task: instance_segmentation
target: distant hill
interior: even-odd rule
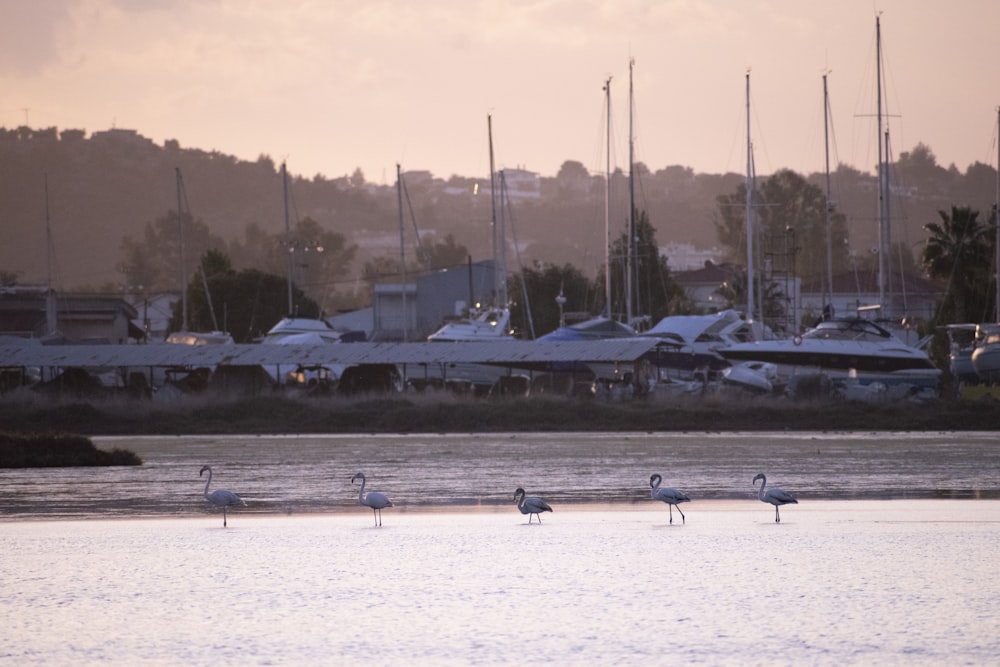
[[[47,269],[45,182],[55,261],[52,277],[60,289],[110,289],[123,281],[116,268],[122,237],[142,238],[144,226],[176,209],[175,168],[182,169],[190,212],[227,241],[241,237],[247,224],[254,223],[273,234],[285,229],[280,166],[265,155],[253,163],[215,152],[181,148],[175,140],[160,146],[133,130],[96,131],[18,128],[0,128],[0,271],[17,273],[20,282],[45,282]],[[536,191],[513,199],[508,214],[524,262],[571,263],[590,276],[604,263],[604,189],[602,177],[564,168],[557,176],[537,176]],[[308,216],[359,245],[358,265],[373,256],[398,256],[399,218],[396,189],[347,179],[293,177],[289,186],[295,219]],[[677,165],[651,171],[638,164],[637,206],[647,211],[660,243],[690,243],[702,248],[715,246],[716,196],[731,193],[744,181],[741,174],[705,175]],[[919,146],[895,163],[906,205],[893,214],[902,222],[895,238],[916,247],[924,237],[922,227],[954,204],[970,204],[987,218],[994,196],[993,169],[985,165],[971,165],[965,174],[937,166],[929,149]],[[440,239],[450,233],[478,259],[491,256],[489,199],[474,193],[476,184],[488,185],[485,175],[444,181],[424,172],[404,173],[407,235],[412,238],[414,223],[421,232],[435,231]],[[848,215],[852,247],[864,252],[875,244],[875,178],[844,166],[835,173],[837,208]],[[619,212],[612,221],[619,231],[624,223],[626,175],[618,173],[612,181]],[[809,180],[822,183],[820,175],[812,174]]]

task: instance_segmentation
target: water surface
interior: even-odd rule
[[[1000,515],[996,435],[670,434],[400,436],[101,438],[99,445],[134,448],[147,462],[139,468],[0,471],[0,584],[1,662],[8,664],[341,664],[397,661],[408,664],[710,664],[993,664],[1000,653],[1000,579],[995,574]],[[228,529],[204,500],[198,471],[203,463],[215,465],[217,483],[247,497],[249,507],[231,513]],[[649,500],[648,477],[654,471],[693,497],[683,508],[688,520],[669,525],[666,505]],[[800,497],[775,524],[773,508],[756,500],[749,480],[759,471]],[[349,477],[360,470],[395,502],[375,529],[370,510],[360,507]],[[532,526],[512,505],[516,485],[546,496],[556,510]]]

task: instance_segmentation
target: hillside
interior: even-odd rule
[[[241,238],[250,223],[274,235],[285,229],[280,165],[266,155],[251,163],[222,154],[181,147],[173,140],[160,146],[131,130],[113,130],[87,135],[83,130],[31,129],[0,129],[0,271],[15,274],[22,284],[47,280],[46,205],[52,233],[54,283],[58,289],[116,290],[123,280],[117,271],[122,237],[141,238],[145,225],[178,208],[174,169],[181,168],[190,212],[228,242]],[[524,263],[572,264],[593,276],[604,259],[604,189],[600,175],[564,172],[542,176],[536,196],[518,200],[511,206],[510,215]],[[311,217],[327,230],[342,234],[362,248],[350,275],[357,275],[362,263],[373,256],[398,256],[399,217],[396,188],[347,179],[305,178],[293,175],[289,186],[293,218]],[[676,165],[653,170],[638,164],[637,207],[647,211],[660,243],[690,243],[703,249],[718,245],[714,225],[717,214],[716,196],[733,193],[743,182],[741,174],[701,175]],[[919,146],[911,153],[903,153],[893,168],[904,200],[895,213],[900,223],[894,239],[918,249],[925,223],[938,219],[937,211],[958,204],[971,204],[987,217],[994,197],[995,170],[983,164],[972,165],[965,173],[937,166],[929,149]],[[426,172],[405,172],[407,233],[435,231],[440,239],[450,233],[478,259],[490,256],[489,202],[472,194],[476,184],[489,180],[483,174],[443,181]],[[842,166],[834,176],[838,211],[847,214],[851,249],[864,256],[875,243],[875,182],[872,176]],[[613,181],[616,199],[624,201],[625,176],[619,173]],[[621,226],[624,210],[612,223]]]

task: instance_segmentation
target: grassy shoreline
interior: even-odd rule
[[[604,431],[637,432],[668,431],[1000,431],[1000,404],[996,401],[936,401],[919,403],[863,404],[840,402],[796,402],[771,398],[730,400],[639,401],[615,403],[557,397],[506,398],[485,400],[439,394],[373,398],[297,399],[276,396],[226,400],[211,399],[163,405],[133,401],[76,402],[4,401],[0,406],[5,431],[26,434],[65,432],[90,436],[109,435],[275,434],[451,432]]]

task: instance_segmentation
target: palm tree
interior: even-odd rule
[[[982,319],[988,311],[991,291],[991,274],[993,251],[992,229],[978,220],[979,213],[968,207],[953,206],[950,215],[944,211],[939,211],[940,223],[928,223],[924,227],[929,235],[922,256],[922,264],[932,278],[947,279],[946,297],[938,316],[938,323],[957,322],[967,322],[969,316]]]

